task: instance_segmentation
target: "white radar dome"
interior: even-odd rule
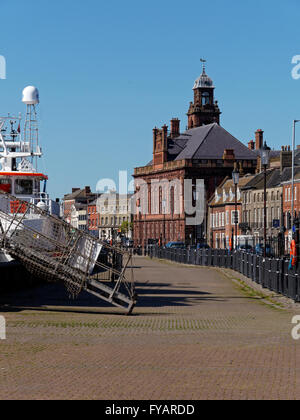
[[[33,86],[27,86],[23,91],[23,95],[22,102],[28,105],[34,105],[39,103],[39,92],[37,88]]]
[[[43,211],[47,211],[48,210],[48,206],[44,202],[40,201],[37,205],[38,208]]]

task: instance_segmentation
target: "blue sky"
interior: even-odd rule
[[[246,144],[253,137],[256,129],[263,129],[269,145],[275,148],[291,143],[292,120],[300,117],[300,80],[292,80],[292,56],[300,54],[299,29],[300,8],[298,0],[276,1],[198,0],[184,1],[168,0],[147,2],[143,1],[59,0],[14,0],[1,0],[1,21],[0,54],[5,56],[7,64],[7,80],[0,80],[0,114],[25,112],[21,101],[21,90],[28,84],[35,84],[40,90],[41,103],[39,107],[41,140],[45,156],[39,167],[49,175],[49,193],[58,198],[73,188],[88,185],[95,189],[98,179],[109,178],[118,179],[118,171],[127,169],[131,175],[134,166],[142,166],[152,159],[152,127],[168,124],[172,117],[180,117],[182,129],[187,125],[186,113],[193,97],[193,82],[201,73],[200,57],[207,58],[207,73],[213,78],[216,88],[215,94],[222,112],[221,125]]]

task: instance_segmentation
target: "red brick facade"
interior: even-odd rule
[[[188,113],[188,121],[189,129],[184,133],[180,134],[180,120],[173,118],[171,122],[171,129],[169,134],[166,124],[161,129],[153,128],[153,160],[148,166],[136,168],[134,173],[137,201],[137,209],[134,219],[134,239],[135,245],[144,245],[150,240],[159,241],[163,244],[173,241],[182,241],[186,243],[193,243],[201,241],[207,242],[207,220],[200,224],[186,222],[191,217],[185,213],[185,202],[192,199],[194,207],[194,197],[184,197],[184,186],[185,180],[190,180],[193,185],[193,194],[196,194],[195,187],[197,180],[204,180],[206,197],[202,200],[206,219],[207,209],[206,200],[212,195],[216,188],[227,176],[231,177],[236,160],[245,173],[255,173],[257,165],[257,155],[219,126],[219,118],[221,113],[214,99],[214,86],[204,71],[194,85],[194,103],[191,103]],[[169,184],[176,181],[181,187],[181,192],[177,192],[174,199],[172,188],[168,188],[166,193],[161,190],[159,186],[153,191],[152,181],[159,182],[166,180]],[[147,211],[140,208],[147,197]],[[138,189],[141,182],[146,184],[147,188]],[[174,212],[174,200],[179,210]],[[154,206],[153,201],[159,204]]]
[[[89,204],[87,208],[88,216],[88,230],[93,231],[95,231],[99,229],[99,225],[100,219],[99,221],[100,216],[97,211],[97,207],[95,202],[90,204]]]

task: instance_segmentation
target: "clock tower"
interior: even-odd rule
[[[206,73],[205,68],[205,60],[200,59],[203,64],[203,70],[201,76],[196,80],[193,88],[194,92],[194,102],[191,102],[188,112],[188,128],[190,129],[198,127],[209,124],[216,123],[220,124],[220,117],[221,113],[218,106],[218,102],[214,100],[214,87],[212,79],[210,79]]]

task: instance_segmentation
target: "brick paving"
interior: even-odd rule
[[[108,306],[84,293],[77,302],[69,302],[62,287],[58,285],[48,285],[12,296],[2,296],[1,303],[7,303],[14,306],[0,307],[0,314],[5,316],[7,321],[7,340],[0,342],[0,399],[75,399],[142,400],[165,399],[169,400],[230,399],[300,399],[300,343],[291,339],[291,319],[294,314],[300,315],[300,307],[277,308],[257,297],[243,292],[238,285],[220,271],[210,268],[188,267],[136,257],[135,262],[135,275],[139,296],[139,302],[132,317],[122,316],[122,310]]]

